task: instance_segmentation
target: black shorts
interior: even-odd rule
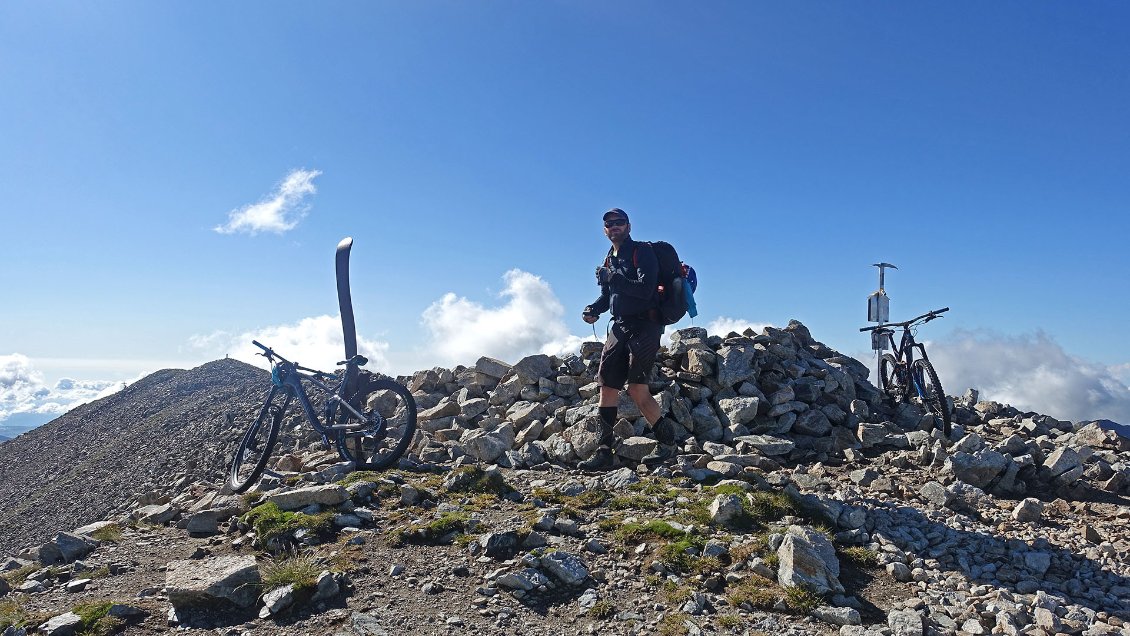
[[[659,323],[647,320],[637,321],[614,321],[601,354],[597,377],[598,383],[602,386],[620,389],[624,387],[625,381],[630,384],[647,384],[654,365],[659,347],[659,343],[663,328]]]

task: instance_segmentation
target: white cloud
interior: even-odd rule
[[[18,413],[29,413],[51,415],[60,415],[80,405],[111,394],[119,390],[123,385],[121,381],[77,380],[66,378],[60,379],[53,385],[47,384],[42,373],[36,369],[34,363],[25,355],[15,353],[8,355],[0,355],[0,422]]]
[[[429,345],[425,357],[441,365],[473,364],[480,356],[488,356],[513,363],[528,355],[539,353],[562,355],[575,352],[586,338],[570,334],[564,320],[564,308],[548,284],[540,277],[514,268],[503,275],[505,287],[498,297],[506,300],[498,307],[489,307],[452,293],[446,294],[423,312],[423,322],[429,333]]]
[[[339,316],[323,315],[301,319],[298,323],[270,326],[238,334],[221,331],[190,337],[190,346],[200,352],[218,358],[226,355],[266,369],[267,364],[264,358],[258,355],[262,351],[251,343],[253,339],[271,348],[289,360],[304,366],[332,372],[337,362],[344,358],[344,340]],[[387,356],[388,344],[358,336],[358,352],[370,359],[366,369],[387,372],[389,367]]]
[[[271,232],[279,234],[294,228],[305,215],[309,207],[306,203],[307,196],[315,194],[316,190],[313,180],[322,173],[316,170],[297,169],[290,172],[273,192],[257,203],[248,205],[231,211],[227,223],[213,228],[217,233],[228,234],[239,232],[255,235],[259,232]]]
[[[961,395],[969,387],[978,389],[982,399],[1011,404],[1020,410],[1033,411],[1068,420],[1109,419],[1123,424],[1130,423],[1130,392],[1125,375],[1130,368],[1127,364],[1108,367],[1069,354],[1047,334],[1040,332],[1031,335],[1005,336],[986,331],[957,331],[946,339],[927,343],[927,351],[948,393]]]
[[[764,328],[772,325],[769,323],[754,322],[743,319],[738,319],[721,316],[709,323],[706,327],[708,334],[722,336],[723,337],[732,332],[741,333],[747,329],[751,329],[756,333],[762,332]]]

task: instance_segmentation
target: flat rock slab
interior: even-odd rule
[[[267,499],[283,510],[297,510],[313,504],[332,506],[340,504],[349,499],[349,493],[344,487],[334,484],[323,485],[297,489],[272,495]]]
[[[182,560],[169,562],[166,578],[167,595],[173,607],[189,607],[213,602],[220,599],[229,601],[241,607],[248,607],[254,604],[258,596],[258,588],[261,580],[254,556],[227,556],[201,560]]]

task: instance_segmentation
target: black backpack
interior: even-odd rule
[[[665,325],[677,323],[688,311],[688,292],[694,292],[687,280],[688,272],[694,270],[681,261],[673,245],[665,241],[638,241],[639,244],[650,246],[655,254],[658,262],[657,307],[659,322]],[[638,249],[633,254],[633,266],[638,268]],[[691,315],[697,315],[697,311]]]

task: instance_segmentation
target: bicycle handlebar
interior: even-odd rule
[[[907,321],[895,323],[888,323],[868,327],[860,328],[860,332],[874,331],[878,329],[892,327],[900,327],[907,328],[921,320],[924,323],[939,317],[943,313],[949,311],[950,307],[945,307],[941,309],[931,311]]]
[[[262,349],[265,353],[259,355],[263,355],[272,361],[276,358],[286,364],[292,365],[295,369],[312,373],[323,378],[333,378],[337,376],[319,370],[306,367],[291,362],[274,351],[270,348],[253,339],[252,344]]]

